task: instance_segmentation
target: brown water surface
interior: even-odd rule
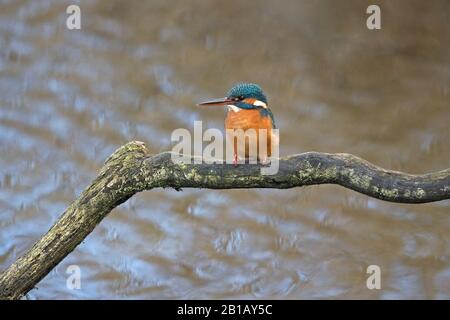
[[[37,241],[96,175],[106,157],[129,140],[144,140],[154,153],[171,149],[170,132],[179,127],[191,129],[195,120],[204,120],[204,128],[223,127],[224,112],[216,108],[200,109],[194,104],[206,98],[222,97],[236,81],[258,82],[266,91],[281,134],[281,155],[311,151],[353,153],[383,167],[413,173],[425,173],[450,167],[450,1],[376,1],[382,8],[382,30],[371,31],[366,28],[366,7],[375,1],[80,1],[83,29],[70,31],[65,28],[66,8],[72,1],[13,1],[0,1],[0,271],[6,268]],[[29,293],[29,298],[367,298],[450,298],[450,201],[419,205],[403,205],[379,201],[337,186],[316,186],[289,190],[239,190],[223,191],[201,190],[156,190],[140,193],[112,212],[74,252],[70,255]],[[382,290],[366,289],[367,265],[378,264],[382,271]],[[66,288],[67,266],[79,264],[82,274],[82,290],[70,290]]]

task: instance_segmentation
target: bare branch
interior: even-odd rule
[[[353,155],[347,154],[332,154],[312,152],[295,155],[280,159],[278,174],[265,176],[260,174],[260,165],[240,165],[236,167],[226,164],[176,164],[171,161],[171,153],[167,152],[151,156],[144,143],[134,141],[123,146],[114,152],[107,160],[94,181],[67,209],[61,217],[41,239],[25,254],[0,275],[0,299],[18,299],[28,292],[83,240],[110,211],[138,192],[159,187],[188,188],[230,189],[239,188],[274,188],[281,189],[320,184],[338,184],[342,186],[378,199],[402,203],[422,203],[450,199],[450,169],[422,175],[413,175],[383,169]]]

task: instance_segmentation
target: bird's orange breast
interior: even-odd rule
[[[267,137],[267,156],[271,157],[271,148],[272,126],[272,122],[270,116],[262,116],[260,110],[256,109],[241,109],[239,112],[229,111],[225,120],[225,129],[240,129],[244,130],[253,129],[256,131],[257,139],[257,143],[259,147],[259,141],[260,129],[265,129]],[[240,156],[247,158],[249,157],[248,150],[248,144],[246,141],[246,146],[245,155],[237,151],[236,139],[233,143],[234,147],[235,153],[240,153]]]
[[[258,109],[241,109],[239,112],[229,111],[226,118],[225,123],[225,128],[228,129],[245,129],[243,130],[250,129],[272,129],[272,125],[270,117],[266,116],[263,117]]]

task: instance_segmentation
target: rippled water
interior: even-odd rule
[[[65,209],[93,179],[107,156],[129,140],[144,140],[155,154],[170,149],[170,133],[178,127],[192,128],[194,120],[204,120],[204,126],[222,128],[224,113],[216,109],[198,109],[194,104],[202,99],[223,96],[232,84],[242,81],[258,82],[265,90],[281,133],[281,155],[313,151],[353,153],[383,167],[413,173],[424,173],[444,169],[450,166],[450,21],[449,1],[381,1],[382,30],[370,32],[365,26],[367,1],[224,1],[81,1],[82,30],[69,32],[65,27],[67,1],[0,1],[0,271],[7,267],[45,233]],[[421,205],[403,205],[378,201],[337,186],[318,186],[289,190],[183,190],[155,190],[139,194],[113,211],[75,251],[70,255],[29,293],[28,298],[445,298],[450,299],[450,201]],[[366,289],[366,268],[373,263],[382,269],[382,290]],[[66,289],[67,266],[79,264],[82,274],[82,290]]]

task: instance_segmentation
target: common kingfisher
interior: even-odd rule
[[[251,83],[241,83],[232,87],[225,98],[212,100],[200,103],[201,106],[227,106],[227,113],[225,121],[225,129],[230,129],[232,130],[241,129],[245,131],[249,129],[255,129],[257,140],[257,146],[259,146],[260,129],[265,129],[267,145],[267,156],[270,157],[272,153],[272,141],[278,143],[277,136],[274,135],[272,129],[276,128],[273,114],[269,107],[266,96],[259,85]],[[234,135],[233,146],[234,152],[233,163],[236,167],[239,158],[249,159],[248,141],[246,141],[245,150],[238,148],[237,138]],[[268,159],[264,157],[260,162],[264,162]],[[262,135],[265,132],[261,131]]]

